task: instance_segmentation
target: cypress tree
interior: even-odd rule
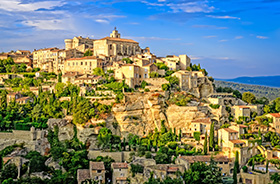
[[[266,160],[266,173],[268,173],[268,168],[269,162],[270,161]]]
[[[208,134],[207,136],[207,132],[206,130],[205,137],[204,146],[203,151],[204,155],[207,155],[208,150],[207,149],[208,145],[207,147],[207,143],[208,139],[207,141]]]
[[[124,137],[123,142],[123,148],[124,146],[123,150],[126,151],[126,141]]]
[[[181,136],[182,132],[180,128],[178,138],[180,142],[181,140]]]
[[[209,146],[210,150],[212,150],[213,152],[214,146],[214,123],[212,122],[211,124],[210,131]]]
[[[0,171],[2,171],[3,165],[3,159],[1,154],[0,156]]]
[[[235,156],[234,169],[233,173],[233,177],[234,183],[232,184],[237,184],[237,173],[241,172],[239,170],[239,155],[238,151],[236,151]]]

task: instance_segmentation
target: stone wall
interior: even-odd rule
[[[106,152],[95,150],[89,150],[88,155],[88,159],[95,159],[99,156],[103,156],[103,157],[107,156],[110,157],[116,161],[114,162],[126,162],[124,161],[128,162],[130,157],[129,154],[132,153],[128,151],[126,152]]]

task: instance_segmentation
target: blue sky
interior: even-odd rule
[[[193,63],[199,63],[208,70],[210,75],[219,78],[230,78],[242,76],[280,75],[280,0],[178,0],[94,0],[58,0],[54,1],[48,0],[0,0],[0,52],[21,49],[26,49],[30,50],[55,46],[64,48],[64,39],[76,36],[87,36],[98,39],[109,35],[116,25],[123,37],[130,38],[140,42],[142,48],[149,46],[152,52],[159,56],[186,54],[191,57]]]

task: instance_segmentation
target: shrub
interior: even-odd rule
[[[200,137],[201,133],[199,132],[194,132],[194,137],[196,141],[200,141]]]
[[[149,92],[151,90],[147,88],[146,89],[145,87],[144,92]]]
[[[210,104],[209,106],[213,109],[217,109],[221,106],[218,104]]]

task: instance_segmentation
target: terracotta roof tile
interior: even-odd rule
[[[238,131],[228,128],[224,128],[224,130],[230,133],[238,133]]]
[[[182,156],[178,157],[181,158],[189,162],[189,163],[200,162],[210,162],[211,158],[211,156]],[[225,156],[216,156],[212,158],[215,160],[213,161],[220,162],[229,162],[229,159]]]
[[[127,179],[127,177],[117,177],[116,180],[119,181],[126,181]]]
[[[270,113],[271,116],[278,118],[280,118],[280,113]]]
[[[91,160],[90,164],[90,168],[94,170],[105,170],[104,162],[92,162]]]
[[[90,179],[90,173],[89,169],[78,169],[77,172],[77,178],[79,181],[83,181],[87,179]]]
[[[234,143],[235,144],[245,144],[243,141],[239,140],[231,140],[230,142]]]
[[[110,40],[115,41],[126,42],[137,43],[139,43],[135,41],[130,39],[129,39],[115,38],[111,37],[105,37],[99,40]]]
[[[126,163],[112,163],[111,166],[113,169],[127,169],[128,168],[128,164]]]

